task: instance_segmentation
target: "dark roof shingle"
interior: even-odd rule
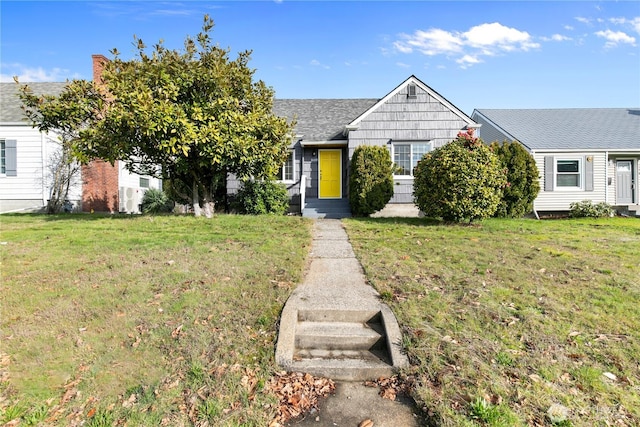
[[[303,140],[314,141],[325,141],[345,138],[343,135],[344,127],[376,103],[378,99],[275,99],[273,109],[275,114],[279,116],[297,120],[296,133],[303,136]]]
[[[0,83],[0,122],[5,123],[19,123],[23,122],[27,125],[27,120],[21,108],[22,103],[18,96],[19,87],[23,86],[22,82],[20,85],[13,82],[7,83]],[[67,83],[65,82],[35,82],[31,83],[26,83],[33,91],[37,95],[59,95],[62,91]]]

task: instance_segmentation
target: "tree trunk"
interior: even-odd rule
[[[200,206],[199,194],[198,189],[198,185],[196,180],[194,180],[192,186],[192,203],[195,217],[198,217],[202,216],[202,210]]]
[[[212,218],[214,214],[215,204],[215,203],[211,195],[211,191],[205,193],[203,196],[203,211],[206,218]]]

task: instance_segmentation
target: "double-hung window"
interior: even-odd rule
[[[397,176],[413,176],[413,171],[417,164],[425,154],[431,151],[433,147],[431,142],[417,142],[413,143],[405,142],[392,142],[392,158],[396,168],[394,174]]]
[[[561,188],[582,188],[582,163],[580,159],[556,159],[556,187]]]
[[[141,177],[139,179],[139,186],[142,188],[149,188],[150,186],[150,182],[149,178]]]
[[[279,173],[277,179],[286,182],[294,180],[294,161],[293,150],[290,150],[288,156]]]

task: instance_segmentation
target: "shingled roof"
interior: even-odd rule
[[[378,101],[377,99],[275,99],[274,104],[274,113],[290,120],[297,119],[296,133],[303,136],[304,140],[313,141],[325,141],[345,138],[343,134],[344,126],[355,119]],[[21,106],[21,102],[18,96],[18,84],[12,83],[0,83],[0,122],[7,123],[15,123],[26,122]],[[27,83],[37,95],[45,94],[56,95],[61,93],[67,83],[61,82],[43,82],[39,83]]]
[[[640,108],[595,108],[593,109],[477,109],[473,114],[478,113],[507,135],[509,139],[518,141],[531,150],[578,150],[589,149],[612,150],[640,150]]]
[[[13,82],[7,83],[0,83],[0,122],[5,123],[23,123],[28,124],[21,107],[22,103],[18,96],[18,89],[22,84],[19,85]],[[59,95],[62,91],[67,83],[65,82],[36,82],[32,83],[26,83],[33,91],[37,95]]]
[[[303,140],[312,141],[324,141],[346,139],[343,133],[346,126],[378,101],[377,99],[275,99],[274,104],[274,113],[279,116],[297,120],[296,134],[303,135]]]

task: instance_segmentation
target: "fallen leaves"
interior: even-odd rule
[[[335,391],[335,383],[329,379],[315,377],[309,374],[301,373],[293,373],[279,372],[271,379],[265,388],[276,394],[279,400],[277,415],[269,425],[269,427],[279,427],[289,420],[296,418],[313,408],[318,408],[319,398],[329,395]]]
[[[379,387],[379,395],[383,398],[391,400],[395,400],[398,395],[410,396],[416,385],[415,377],[412,376],[402,377],[395,375],[389,378],[384,378],[382,377],[372,381],[366,381],[364,386],[373,387]]]

